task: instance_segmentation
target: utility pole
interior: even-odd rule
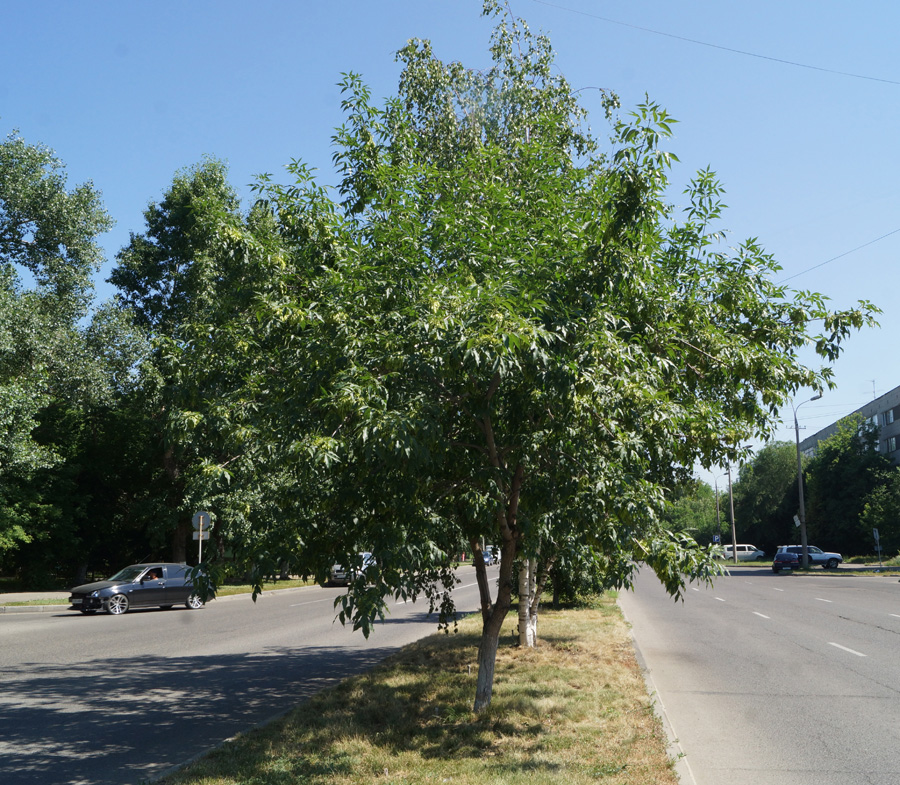
[[[732,533],[733,561],[736,566],[738,563],[738,559],[736,535],[732,487],[730,464],[728,464],[727,468],[730,506],[731,525]]]
[[[799,427],[797,415],[798,409],[806,403],[820,399],[822,394],[818,393],[806,401],[802,402],[795,407],[793,405],[796,445],[798,486],[799,498],[799,515],[801,534],[801,566],[805,571],[809,568],[808,545],[805,512],[805,507],[800,446],[799,437]]]

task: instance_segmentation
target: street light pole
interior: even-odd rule
[[[727,464],[727,470],[729,493],[730,511],[732,535],[732,543],[733,561],[736,566],[738,562],[736,531],[732,487],[730,464]]]
[[[794,418],[796,445],[798,485],[799,497],[799,515],[801,534],[801,567],[805,570],[809,568],[808,546],[805,511],[805,506],[802,473],[801,455],[799,437],[799,427],[797,413],[800,407],[806,403],[820,399],[823,394],[817,393],[816,395],[794,407],[792,402]]]
[[[721,547],[721,531],[720,510],[718,489],[717,484],[718,476],[714,476],[714,480],[716,501],[717,535],[719,537],[718,542]]]

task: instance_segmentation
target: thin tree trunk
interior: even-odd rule
[[[519,645],[523,647],[529,647],[528,636],[528,620],[530,601],[529,591],[530,581],[530,562],[524,559],[520,565],[518,581],[518,621]]]
[[[501,611],[496,605],[489,620],[484,623],[478,654],[478,670],[475,700],[473,710],[477,713],[483,711],[490,705],[492,694],[495,666],[501,628],[508,611]]]
[[[478,652],[478,671],[475,700],[473,708],[474,712],[481,712],[490,705],[492,694],[495,666],[501,629],[511,607],[513,576],[516,546],[513,539],[505,540],[501,547],[501,563],[496,602],[491,603],[487,573],[482,560],[476,560],[476,574],[482,599],[482,615],[483,623],[482,634]]]
[[[537,560],[531,559],[523,562],[520,568],[519,577],[519,600],[518,604],[519,616],[519,642],[521,646],[531,648],[535,647],[537,638],[536,632],[537,626],[537,607],[540,599],[536,597]]]

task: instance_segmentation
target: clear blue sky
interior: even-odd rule
[[[711,165],[725,185],[730,245],[754,236],[775,256],[793,287],[823,292],[837,309],[867,298],[883,308],[882,328],[853,336],[836,367],[837,389],[800,410],[806,436],[900,383],[895,347],[900,330],[897,259],[900,253],[899,172],[897,138],[900,125],[900,65],[896,45],[900,6],[895,0],[842,1],[758,0],[754,3],[582,0],[511,0],[512,11],[551,36],[560,69],[575,88],[605,87],[620,94],[624,113],[648,95],[680,120],[669,147],[681,160],[673,175],[675,201],[695,169]],[[431,38],[439,56],[475,67],[487,66],[490,23],[480,17],[481,0],[347,0],[337,3],[296,0],[200,0],[145,3],[5,1],[0,36],[0,135],[18,129],[28,142],[47,144],[67,165],[71,185],[92,179],[118,225],[103,239],[109,261],[97,282],[101,298],[112,292],[102,281],[129,233],[143,231],[142,210],[163,194],[175,171],[211,154],[229,162],[232,181],[244,194],[258,172],[281,176],[285,162],[299,157],[331,179],[331,132],[341,121],[337,84],[342,71],[360,72],[377,98],[394,93],[399,71],[393,55],[410,37]],[[607,136],[596,92],[581,92],[598,135]],[[792,421],[776,438],[793,439]]]

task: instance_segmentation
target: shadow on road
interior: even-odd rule
[[[22,665],[4,672],[0,691],[0,780],[4,785],[76,783],[102,785],[136,784],[263,720],[287,710],[315,692],[375,664],[396,649],[392,647],[361,650],[316,647],[288,650],[268,650],[261,654],[210,656],[198,658],[147,656],[124,659],[98,658],[73,666]],[[137,761],[153,761],[142,767]]]

